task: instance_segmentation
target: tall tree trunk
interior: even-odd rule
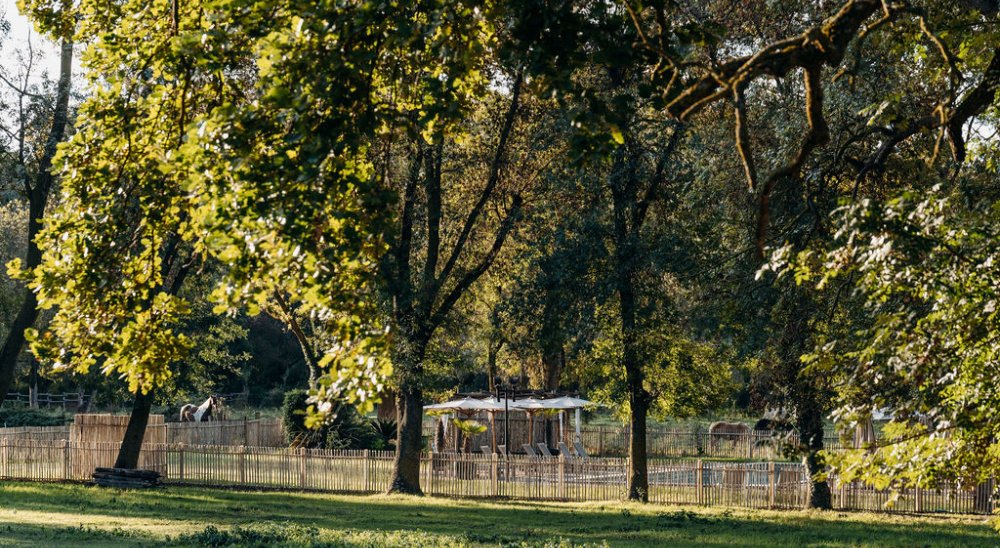
[[[820,453],[824,447],[823,413],[814,386],[800,386],[798,390],[797,405],[797,424],[800,434],[800,442],[806,452],[806,463],[810,478],[810,485],[808,507],[818,509],[832,509],[832,497],[829,485],[825,480],[818,479],[825,470],[825,460]]]
[[[634,273],[627,266],[619,271],[619,299],[623,349],[622,354],[622,366],[626,374],[626,380],[630,410],[629,476],[628,485],[628,499],[648,502],[648,484],[646,427],[650,396],[644,385],[644,374],[637,349],[635,316]]]
[[[397,407],[400,413],[400,418],[397,425],[397,448],[394,464],[393,474],[388,492],[392,493],[422,495],[419,478],[420,462],[420,455],[422,443],[422,390],[408,382],[404,382],[397,395]]]
[[[30,360],[29,391],[29,408],[34,409],[38,409],[38,362],[33,357]]]
[[[794,301],[789,304],[789,314],[778,345],[782,363],[784,384],[791,387],[790,395],[796,411],[796,425],[799,431],[800,445],[805,453],[806,465],[810,475],[809,508],[828,509],[833,508],[830,487],[821,474],[825,471],[825,462],[820,453],[824,448],[823,411],[821,388],[819,384],[821,380],[803,369],[801,357],[810,336],[809,318],[813,310],[809,296],[800,289],[793,289],[790,297]]]
[[[51,172],[53,158],[57,150],[57,145],[63,140],[68,120],[68,107],[70,92],[72,71],[73,41],[64,41],[61,48],[60,73],[57,89],[57,94],[52,123],[39,165],[36,179],[33,184],[25,183],[29,201],[29,229],[28,248],[24,265],[25,269],[32,269],[40,265],[41,253],[34,239],[41,228],[41,222],[55,177]],[[33,326],[38,316],[37,301],[34,293],[26,288],[23,301],[0,352],[0,406],[6,397],[14,376],[18,357],[25,343],[25,331]]]
[[[422,363],[427,343],[422,340],[412,341],[404,341],[394,360],[394,367],[401,373],[396,402],[399,419],[397,423],[397,448],[392,476],[387,493],[422,495],[419,478],[420,462],[420,455],[422,447],[422,390],[419,384],[422,371]]]
[[[542,382],[543,388],[547,390],[555,390],[559,388],[562,373],[564,342],[561,321],[561,317],[564,312],[561,304],[551,288],[546,291],[541,317],[541,325],[539,333],[541,357],[543,369]]]
[[[630,422],[629,467],[628,499],[644,502],[648,502],[647,438],[647,429],[648,399],[641,388],[637,390],[630,387],[630,405],[631,409]]]
[[[397,407],[397,395],[395,391],[391,389],[385,389],[381,395],[381,400],[377,406],[377,419],[385,421],[389,420],[398,421],[399,419]]]
[[[139,459],[154,396],[152,389],[144,395],[141,391],[134,395],[132,412],[124,435],[114,467],[119,468],[134,469],[138,467]]]

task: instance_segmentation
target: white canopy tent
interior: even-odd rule
[[[467,397],[461,399],[435,404],[425,405],[423,410],[438,411],[446,411],[455,413],[468,415],[483,411],[488,412],[492,431],[492,440],[493,452],[497,451],[496,450],[495,412],[504,410],[503,405],[494,402]],[[456,433],[456,445],[457,443],[457,431]]]
[[[598,405],[597,403],[576,397],[566,396],[561,397],[550,400],[553,404],[557,403],[564,406],[563,409],[573,409],[575,412],[574,420],[575,426],[575,441],[581,441],[581,434],[580,430],[581,422],[581,409]],[[560,427],[562,430],[562,420],[560,420]]]
[[[533,397],[505,400],[491,396],[483,399],[467,397],[437,404],[425,405],[424,409],[430,411],[438,411],[469,415],[478,412],[484,411],[489,413],[491,425],[493,432],[493,450],[496,451],[495,413],[506,410],[513,411],[524,411],[528,416],[530,441],[534,443],[533,434],[534,414],[540,411],[556,410],[561,411],[559,415],[559,433],[561,438],[565,439],[565,430],[564,411],[575,410],[575,441],[581,441],[581,409],[599,404],[585,399],[569,396],[563,396],[552,398],[537,398]]]

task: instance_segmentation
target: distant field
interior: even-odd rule
[[[1000,540],[982,517],[920,517],[791,511],[744,511],[656,505],[480,502],[426,498],[246,492],[177,487],[145,492],[127,492],[74,485],[0,483],[0,546],[148,546],[152,545],[279,546],[567,546],[571,545],[662,546],[996,546]]]

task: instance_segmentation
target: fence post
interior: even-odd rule
[[[598,455],[604,456],[604,437],[605,429],[603,426],[599,426],[599,431],[598,429],[599,436]]]
[[[923,496],[922,498],[923,491],[919,486],[919,485],[914,487],[915,509],[916,513],[921,513],[923,510]]]
[[[427,483],[428,489],[428,493],[433,494],[435,473],[435,468],[438,458],[438,453],[432,451],[427,454],[428,464],[428,479]]]
[[[240,457],[239,458],[239,481],[242,485],[247,483],[246,473],[246,469],[247,453],[245,445],[241,445],[238,449]]]
[[[185,470],[184,447],[184,443],[179,443],[177,447],[178,451],[178,467],[179,481],[183,482],[185,477]]]
[[[697,459],[696,464],[696,471],[695,475],[696,485],[696,492],[697,504],[701,505],[704,504],[703,474],[703,463],[702,459]]]
[[[363,481],[364,479],[363,491],[367,492],[371,491],[370,480],[370,470],[371,466],[370,455],[370,449],[365,449],[363,453],[364,459],[364,464]]]
[[[9,441],[7,437],[2,438],[2,446],[0,446],[0,474],[4,477],[9,477]]]
[[[770,461],[768,465],[768,480],[769,492],[768,496],[769,504],[769,508],[774,508],[776,503],[776,466],[774,461]]]
[[[307,484],[307,476],[306,472],[307,468],[306,463],[306,459],[307,451],[305,447],[300,447],[299,450],[300,459],[299,460],[299,465],[300,487],[305,488]]]
[[[801,466],[807,481],[802,482],[802,509],[809,509],[810,496],[813,479],[809,472],[807,461],[807,457],[802,457]]]
[[[557,496],[562,500],[566,500],[565,483],[565,468],[566,462],[565,455],[560,451],[558,458],[558,491]]]
[[[491,453],[491,477],[492,497],[496,499],[499,495],[498,469],[499,467],[498,455],[495,453]]]
[[[63,439],[65,440],[61,440],[62,445],[63,453],[62,479],[66,480],[71,479],[70,474],[69,460],[70,458],[69,444],[67,440]]]

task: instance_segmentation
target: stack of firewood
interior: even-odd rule
[[[160,475],[157,471],[117,468],[97,468],[93,474],[94,482],[98,485],[106,487],[127,488],[148,488],[155,487],[160,485]]]

